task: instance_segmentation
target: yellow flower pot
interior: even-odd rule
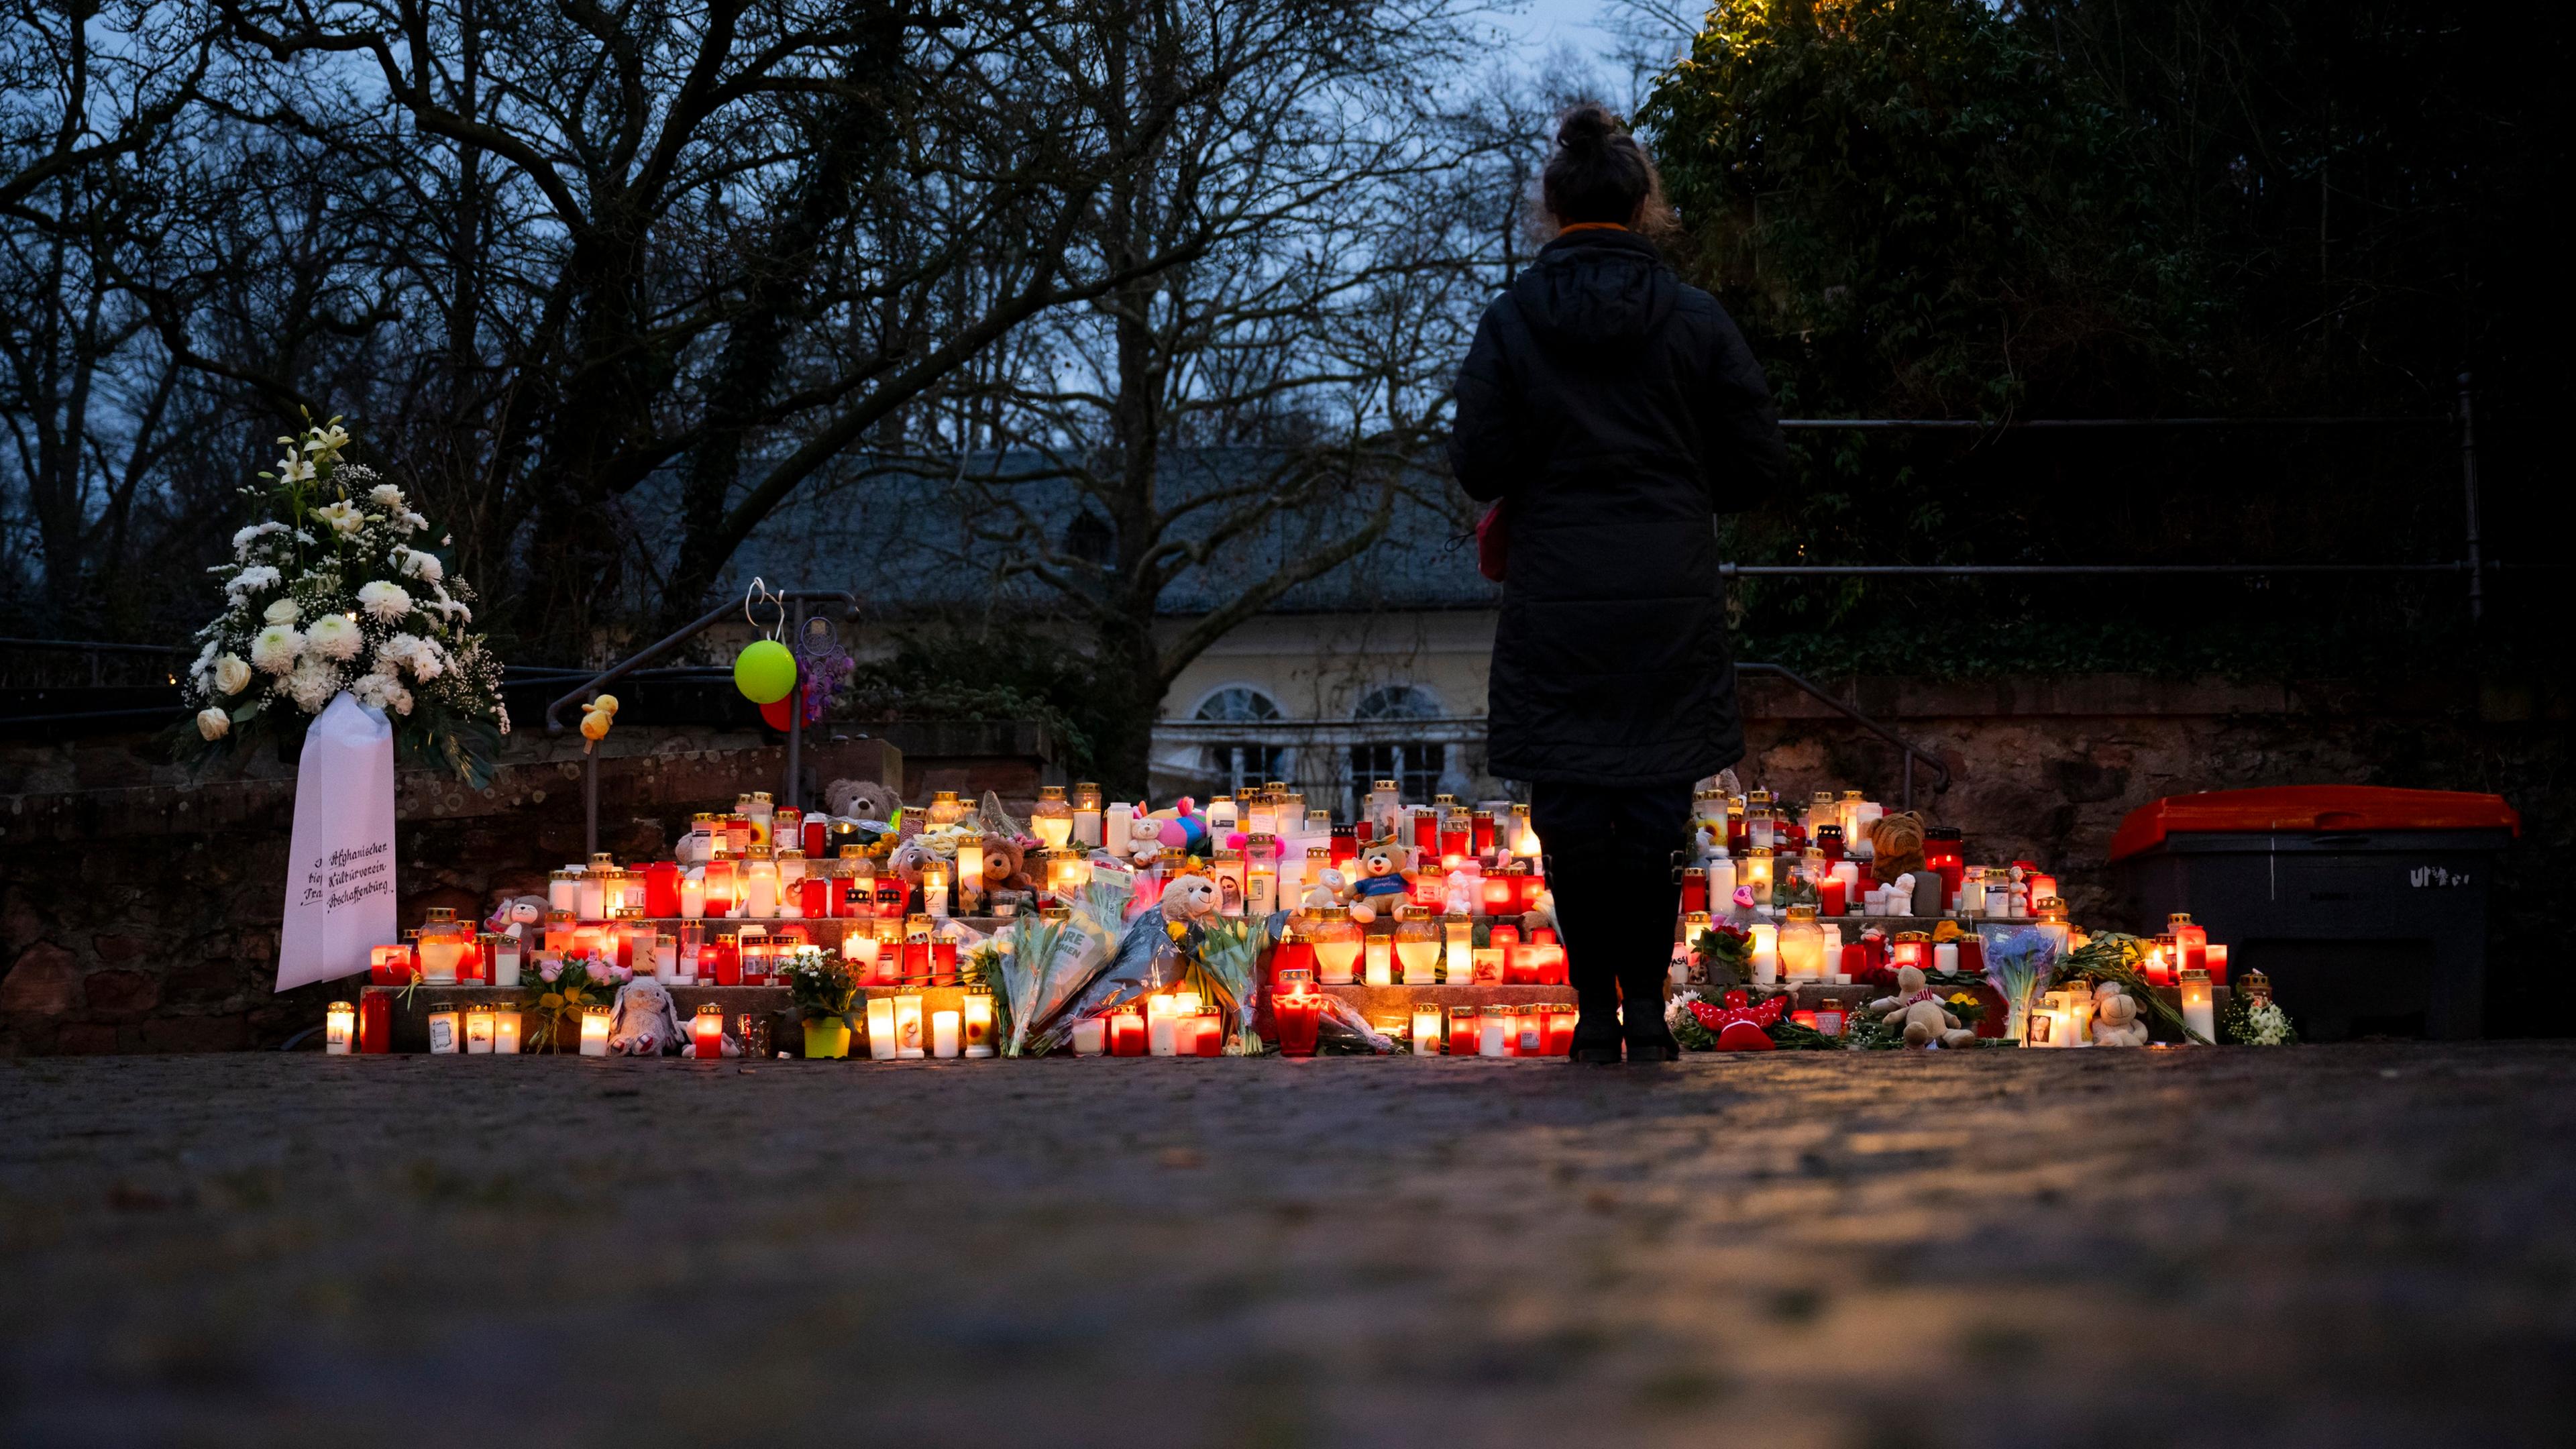
[[[808,1019],[803,1024],[805,1057],[809,1059],[839,1059],[847,1057],[852,1034],[848,1020],[840,1017]]]

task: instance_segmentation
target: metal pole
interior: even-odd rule
[[[2457,418],[2460,435],[2465,503],[2465,555],[2469,578],[2469,610],[2473,625],[2481,621],[2483,610],[2483,572],[2480,518],[2480,491],[2472,406],[2472,375],[2465,370],[2458,375],[2459,394]]]
[[[805,604],[800,599],[792,604],[789,615],[791,652],[799,661],[798,680],[789,697],[791,721],[788,728],[785,761],[785,778],[779,804],[785,809],[801,809],[799,789],[802,723],[802,690],[801,665]]]
[[[585,864],[598,850],[598,756],[595,744],[589,744],[585,751],[584,784],[586,826],[584,860]]]

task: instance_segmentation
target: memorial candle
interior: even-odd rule
[[[580,1055],[587,1057],[603,1057],[607,1056],[611,1019],[610,1008],[603,1006],[592,1006],[584,1009],[580,1027]]]
[[[1322,1003],[1309,974],[1301,969],[1279,972],[1279,987],[1273,996],[1272,1005],[1282,1056],[1295,1058],[1312,1057],[1316,1051]]]
[[[984,854],[981,835],[962,836],[957,847],[955,885],[957,913],[963,915],[979,915],[984,907],[985,890],[983,860]]]
[[[1767,986],[1777,983],[1779,971],[1778,927],[1768,922],[1754,922],[1749,928],[1751,939],[1751,964],[1754,984]]]
[[[1548,1008],[1546,1014],[1546,1033],[1542,1052],[1549,1057],[1569,1057],[1579,1012],[1570,1003],[1560,1003]]]
[[[692,1056],[700,1060],[716,1060],[722,1058],[723,1011],[721,1006],[711,1002],[699,1005],[692,1018]]]
[[[931,1056],[941,1059],[952,1059],[960,1056],[961,1014],[954,1010],[936,1010],[931,1015]]]
[[[465,1048],[468,1054],[493,1054],[495,1027],[492,1006],[488,1003],[478,1002],[470,1004],[465,1014]]]
[[[1478,1056],[1492,1058],[1510,1055],[1512,1037],[1516,1023],[1508,1007],[1498,1004],[1483,1007],[1479,1019],[1479,1035]]]
[[[503,1005],[494,1010],[495,1031],[493,1051],[497,1054],[516,1055],[522,1052],[522,1014],[515,1006]]]
[[[327,1055],[347,1055],[351,1053],[356,1034],[356,1009],[349,1001],[334,1001],[326,1008],[325,1049]]]
[[[923,1028],[923,999],[917,995],[899,995],[894,998],[894,1034],[900,1059],[920,1059],[926,1055]]]
[[[657,861],[646,865],[644,872],[644,914],[655,919],[668,919],[680,916],[680,866],[674,861]]]
[[[2216,1043],[2216,1035],[2212,981],[2206,968],[2182,969],[2178,974],[2182,1016],[2185,1027],[2201,1041]]]
[[[1149,1045],[1145,1015],[1137,1006],[1131,1003],[1112,1012],[1109,1018],[1110,1055],[1118,1057],[1142,1057],[1149,1053]]]
[[[2205,947],[2205,964],[2213,986],[2225,986],[2229,984],[2229,946],[2212,942]]]
[[[1075,785],[1071,811],[1070,836],[1072,843],[1086,849],[1097,849],[1103,844],[1103,808],[1102,793],[1098,784],[1091,782],[1079,782]]]
[[[868,1055],[873,1060],[895,1060],[900,1054],[895,1019],[895,1003],[892,998],[880,996],[867,1001]]]
[[[951,910],[950,891],[950,869],[946,863],[934,859],[923,864],[920,870],[920,884],[926,913],[935,918],[947,919]]]
[[[1437,1004],[1417,1002],[1411,1009],[1410,1019],[1413,1054],[1424,1056],[1436,1056],[1441,1053],[1444,1030],[1444,1018],[1441,1008]]]
[[[678,916],[683,919],[696,920],[706,916],[706,887],[702,874],[693,872],[678,883]]]
[[[429,1050],[432,1054],[456,1054],[461,1048],[461,1036],[459,1011],[453,1002],[432,1003],[427,1019]]]
[[[962,1023],[965,1057],[978,1059],[992,1058],[995,1054],[994,1025],[994,998],[990,990],[981,986],[967,990],[962,1002]]]
[[[1070,1037],[1072,1051],[1076,1057],[1097,1057],[1105,1054],[1107,1022],[1098,1016],[1080,1020],[1074,1023]]]
[[[1448,1011],[1448,1054],[1454,1057],[1467,1057],[1477,1055],[1479,1048],[1479,1033],[1478,1010],[1472,1006],[1453,1006]]]
[[[1393,941],[1391,936],[1384,934],[1371,934],[1365,937],[1363,944],[1365,960],[1365,984],[1375,987],[1383,987],[1393,984]]]

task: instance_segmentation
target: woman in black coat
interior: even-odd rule
[[[1768,386],[1736,328],[1713,297],[1678,280],[1638,228],[1662,214],[1653,164],[1603,106],[1584,104],[1565,114],[1543,178],[1543,202],[1561,232],[1486,310],[1459,377],[1451,466],[1472,498],[1501,502],[1509,562],[1488,690],[1492,773],[1526,782],[1581,1012],[1572,1055],[1599,1062],[1632,1060],[1671,1060],[1679,1054],[1660,1012],[1678,900],[1672,853],[1686,844],[1692,785],[1741,759],[1743,746],[1712,514],[1749,507],[1784,476],[1785,450]]]

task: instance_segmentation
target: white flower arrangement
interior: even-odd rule
[[[287,455],[244,492],[272,515],[233,534],[233,562],[219,566],[225,611],[197,633],[202,647],[187,679],[190,701],[201,708],[181,738],[187,747],[206,754],[263,734],[293,733],[344,690],[395,720],[397,743],[479,785],[486,782],[509,718],[500,692],[502,665],[470,632],[472,592],[435,553],[413,545],[430,530],[396,485],[343,456],[352,439],[337,419],[280,442]]]
[[[2274,1046],[2283,1044],[2292,1039],[2292,1027],[2284,1011],[2276,1004],[2268,1002],[2251,1009],[2246,1016],[2247,1044],[2261,1046]]]

